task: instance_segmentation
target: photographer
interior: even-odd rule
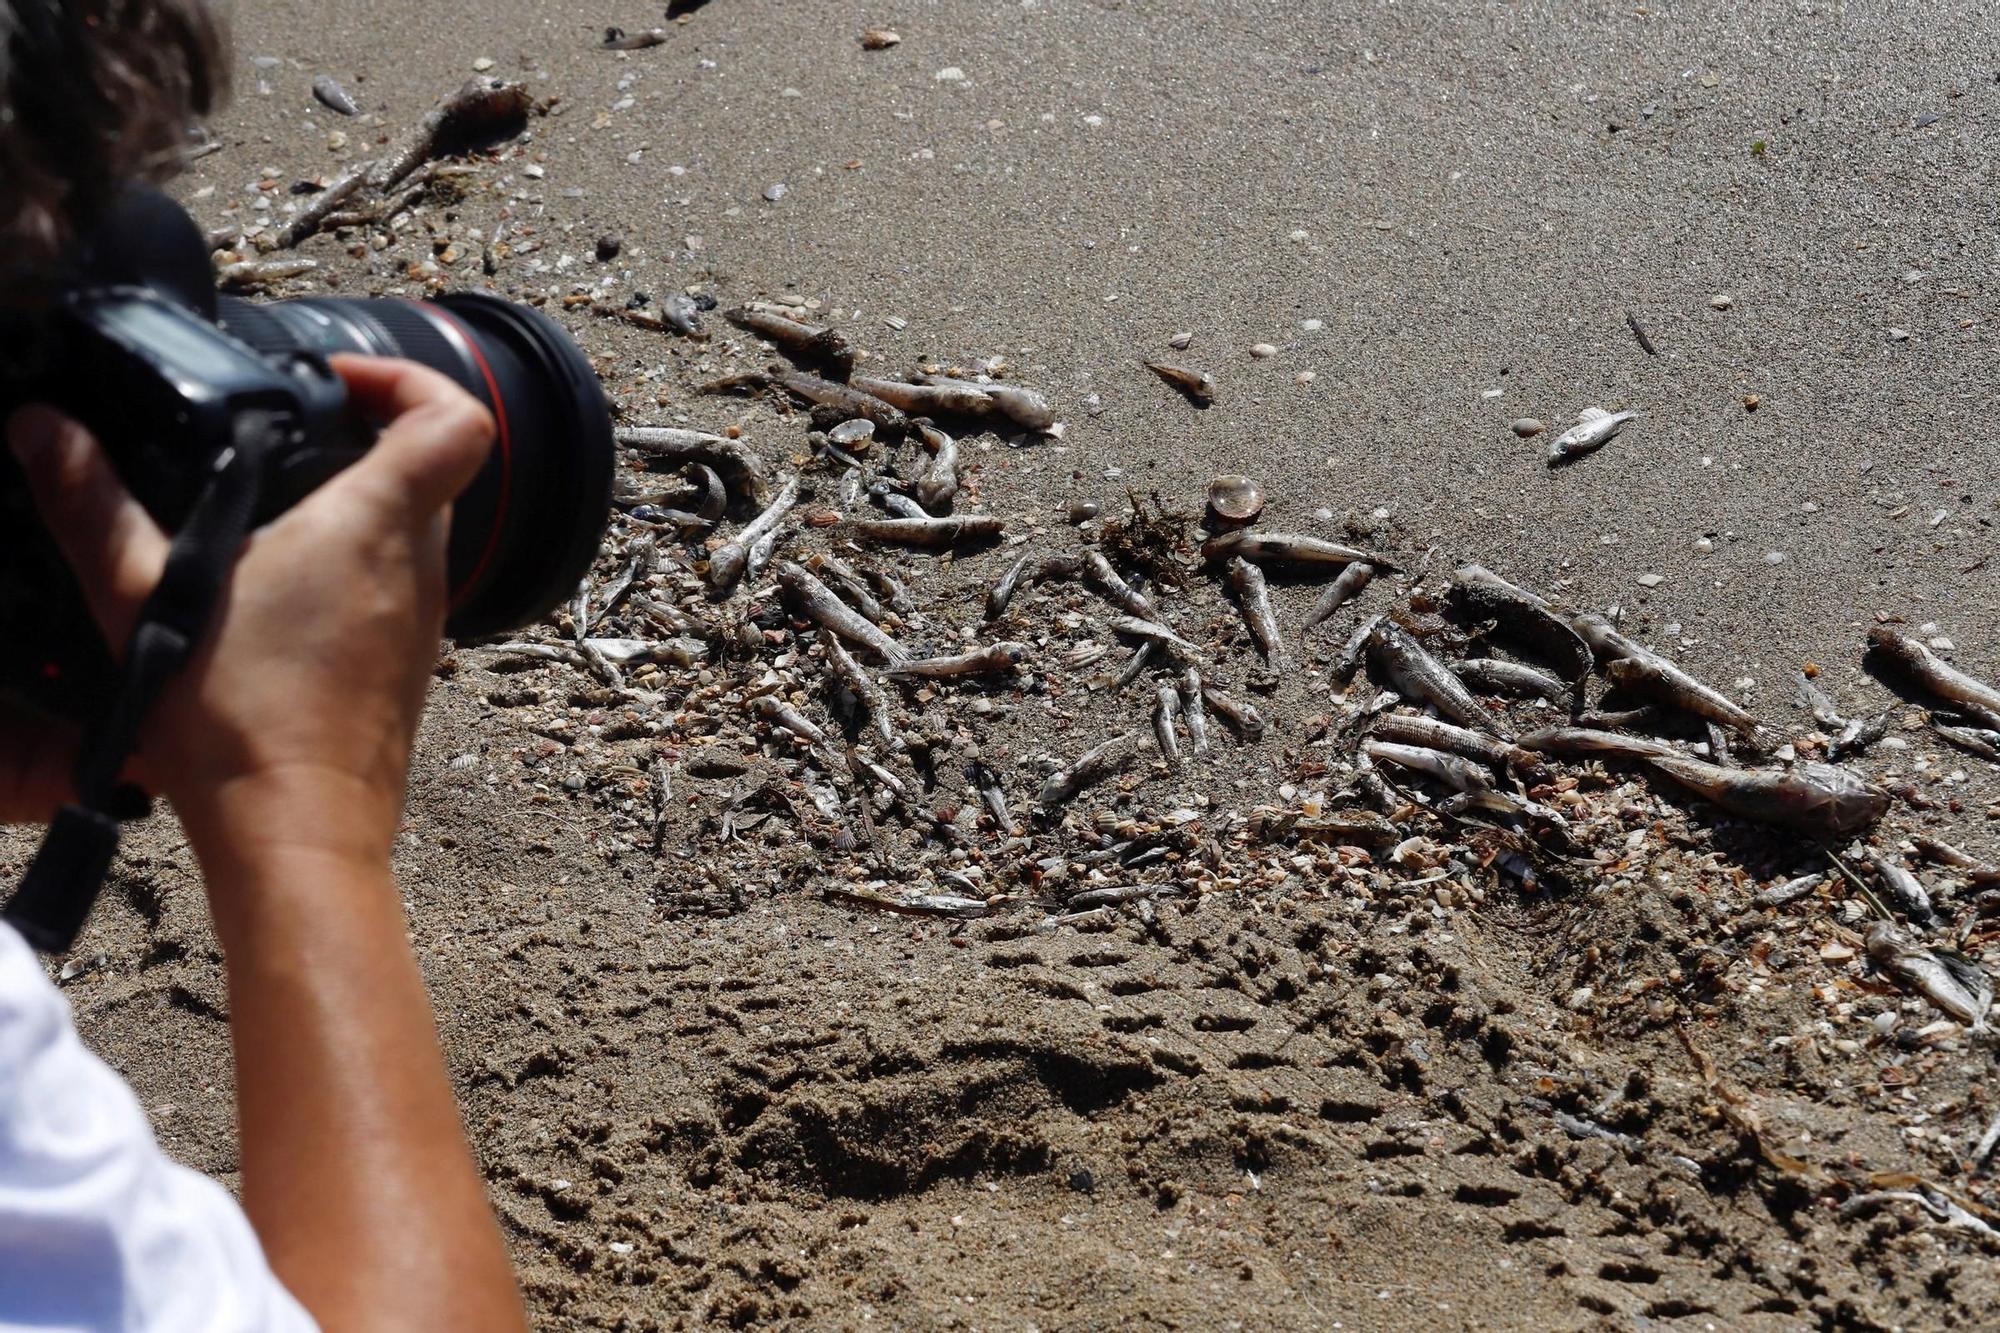
[[[0,1328],[230,1329],[517,1328],[524,1322],[508,1259],[462,1134],[390,866],[410,750],[445,615],[444,543],[449,503],[479,468],[494,431],[490,414],[444,376],[405,362],[348,356],[335,362],[358,412],[383,428],[365,457],[250,537],[197,652],[151,708],[130,778],[171,802],[201,865],[228,972],[241,1142],[242,1211],[218,1186],[163,1157],[129,1088],[77,1042],[66,1006],[21,935],[0,924]],[[5,120],[0,120],[0,232],[11,246],[4,290],[9,310],[32,309],[63,246],[117,183],[156,175],[218,93],[223,48],[211,17],[193,0],[0,1]],[[61,547],[109,644],[120,645],[163,566],[168,542],[83,427],[43,406],[26,406],[5,423],[8,447],[43,521]],[[14,709],[0,715],[0,821],[43,821],[68,798],[73,731]]]

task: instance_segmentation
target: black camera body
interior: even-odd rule
[[[393,299],[310,298],[259,305],[215,295],[203,237],[179,206],[155,191],[133,191],[111,211],[71,258],[55,298],[0,324],[0,411],[46,401],[90,427],[132,495],[171,533],[179,528],[247,423],[269,442],[253,523],[272,519],[364,453],[374,438],[373,424],[356,420],[327,356],[340,352],[407,357],[454,379],[494,414],[498,437],[490,461],[454,506],[449,561],[452,635],[472,638],[537,620],[567,595],[588,569],[608,515],[614,449],[606,403],[587,359],[562,330],[538,311],[475,292],[420,303]],[[80,591],[36,513],[12,455],[0,454],[0,692],[80,720],[100,705],[113,677],[112,656],[85,608]]]

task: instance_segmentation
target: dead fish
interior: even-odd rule
[[[1057,423],[1053,409],[1039,392],[1016,385],[990,383],[977,386],[990,398],[996,411],[1013,423],[1027,430],[1045,432],[1053,430]]]
[[[1452,663],[1449,669],[1471,689],[1481,693],[1558,700],[1571,696],[1573,687],[1536,668],[1493,658],[1474,658]]]
[[[916,607],[907,590],[894,574],[885,569],[865,565],[860,571],[873,587],[877,594],[890,609],[905,617],[915,615]]]
[[[329,109],[343,116],[354,116],[360,113],[359,106],[340,84],[328,74],[319,74],[312,81],[311,90],[313,97]]]
[[[1814,685],[1803,670],[1795,672],[1794,686],[1800,700],[1808,709],[1819,726],[1831,731],[1839,731],[1847,725],[1847,720],[1841,716],[1828,696]]]
[[[976,920],[992,914],[993,906],[986,900],[951,894],[922,894],[890,898],[871,893],[828,887],[822,894],[829,901],[902,915],[968,920]]]
[[[1310,631],[1334,616],[1343,606],[1363,592],[1373,579],[1374,571],[1372,564],[1357,562],[1348,565],[1324,591],[1306,617],[1304,631]]]
[[[1336,811],[1317,816],[1285,812],[1274,817],[1252,816],[1251,835],[1266,843],[1294,837],[1303,843],[1331,843],[1376,848],[1392,846],[1400,840],[1401,834],[1397,827],[1382,815],[1359,809]]]
[[[1621,658],[1606,666],[1606,674],[1618,687],[1641,694],[1738,732],[1754,742],[1759,742],[1763,724],[1735,702],[1661,658],[1649,654],[1643,658]]]
[[[1891,708],[1872,718],[1856,718],[1846,723],[1840,734],[1832,743],[1829,750],[1830,757],[1836,760],[1863,752],[1886,736],[1895,711]]]
[[[1634,419],[1635,413],[1629,411],[1613,414],[1591,406],[1578,414],[1578,423],[1560,436],[1549,446],[1547,460],[1549,466],[1554,467],[1596,451],[1619,434],[1627,423]]]
[[[751,701],[753,709],[770,725],[781,728],[816,745],[825,744],[825,733],[809,719],[776,695],[760,695]]]
[[[1267,668],[1273,671],[1281,671],[1288,665],[1283,641],[1269,597],[1268,586],[1262,571],[1258,566],[1239,556],[1231,559],[1229,567],[1230,583],[1237,593],[1245,620],[1264,657]]]
[[[1334,682],[1343,686],[1347,685],[1359,670],[1378,627],[1387,620],[1387,615],[1378,613],[1359,624],[1329,666],[1329,676]]]
[[[1029,554],[1022,554],[994,583],[988,592],[985,605],[985,618],[988,622],[997,621],[1004,616],[1017,590],[1026,577],[1035,557]]]
[[[1395,713],[1388,713],[1375,718],[1370,733],[1387,741],[1415,745],[1448,752],[1489,765],[1496,769],[1512,769],[1532,778],[1543,776],[1546,770],[1538,754],[1521,745],[1499,740],[1489,735],[1427,717]]]
[[[1939,839],[1918,835],[1911,840],[1919,855],[1934,863],[1949,866],[1966,872],[1966,877],[1974,884],[2000,883],[2000,869],[1978,861],[1966,852]]]
[[[1205,373],[1175,364],[1148,360],[1142,363],[1167,384],[1182,394],[1195,406],[1204,408],[1213,404],[1215,387],[1211,378]]]
[[[856,776],[873,782],[898,800],[907,799],[907,786],[892,772],[854,748],[850,746],[847,752],[850,771]]]
[[[1993,979],[1981,966],[1954,951],[1920,948],[1904,941],[1890,922],[1876,921],[1867,934],[1867,953],[1877,968],[1903,988],[1923,996],[1940,1011],[1975,1030],[1984,1030],[1993,997]]]
[[[1539,729],[1519,736],[1516,743],[1522,748],[1535,752],[1569,758],[1608,757],[1639,759],[1658,757],[1679,757],[1681,752],[1666,742],[1593,728],[1556,726]]]
[[[1206,753],[1209,748],[1203,687],[1199,669],[1189,665],[1184,674],[1181,685],[1181,712],[1189,737],[1191,751],[1198,756]]]
[[[1081,756],[1067,767],[1057,771],[1045,782],[1039,794],[1041,806],[1052,807],[1069,800],[1085,787],[1129,766],[1136,757],[1133,733],[1128,732],[1112,737]]]
[[[1918,878],[1904,866],[1886,857],[1871,857],[1871,865],[1878,883],[1894,906],[1915,925],[1927,926],[1935,922],[1935,913],[1928,893]]]
[[[1492,779],[1480,765],[1459,756],[1428,748],[1370,739],[1364,742],[1363,750],[1370,759],[1384,761],[1431,778],[1462,792],[1492,790]]]
[[[1786,770],[1750,770],[1725,768],[1684,756],[1647,758],[1646,764],[1726,811],[1756,821],[1778,825],[1821,839],[1840,838],[1875,824],[1887,810],[1890,796],[1842,767],[1807,762]]]
[[[1253,742],[1261,738],[1266,728],[1264,720],[1250,704],[1236,699],[1212,685],[1202,684],[1200,691],[1202,700],[1245,738]]]
[[[1554,666],[1566,681],[1579,681],[1589,674],[1594,664],[1593,651],[1571,625],[1542,598],[1503,579],[1482,566],[1467,563],[1452,574],[1452,601],[1474,620],[1495,620],[1511,645]]]
[[[765,505],[769,492],[764,461],[742,442],[706,432],[670,427],[621,427],[614,431],[614,441],[621,447],[633,449],[650,457],[667,459],[679,464],[701,464],[715,469],[728,485],[729,491],[751,505]]]
[[[1877,626],[1869,633],[1869,643],[1873,649],[1895,663],[1932,693],[1959,706],[1986,727],[2000,728],[2000,690],[1949,665],[1918,639],[1885,626]]]
[[[935,517],[912,498],[898,491],[887,481],[878,481],[869,486],[869,496],[894,517],[921,520]]]
[[[318,260],[299,256],[282,256],[277,258],[244,260],[222,264],[215,269],[215,280],[218,286],[230,291],[243,291],[260,289],[273,283],[309,274],[319,267]]]
[[[1473,812],[1498,815],[1514,819],[1531,818],[1566,829],[1566,822],[1559,813],[1549,807],[1512,793],[1488,787],[1459,793],[1440,802],[1437,807],[1439,812],[1454,817],[1462,817]]]
[[[2000,763],[2000,732],[1992,729],[1955,726],[1932,720],[1932,728],[1939,736],[1954,745],[1989,762]]]
[[[1368,642],[1367,655],[1396,690],[1407,698],[1429,704],[1451,722],[1497,735],[1501,732],[1498,724],[1461,681],[1406,631],[1387,619],[1377,625]]]
[[[949,508],[959,489],[959,450],[954,438],[925,420],[919,419],[911,423],[924,447],[932,453],[929,461],[915,484],[915,498],[927,511],[940,512]]]
[[[885,632],[836,597],[822,582],[803,566],[786,561],[779,566],[778,582],[805,618],[827,631],[868,647],[892,666],[900,666],[910,660],[908,652]]]
[[[984,417],[995,411],[995,402],[980,386],[947,377],[927,377],[921,384],[851,374],[848,380],[852,385],[914,416]]]
[[[972,779],[982,801],[1001,836],[1012,836],[1015,827],[1004,791],[997,775],[990,766],[979,760],[975,760],[969,765],[968,774]]]
[[[1176,633],[1172,629],[1153,620],[1141,617],[1125,616],[1111,620],[1111,628],[1118,633],[1151,641],[1172,649],[1183,655],[1199,658],[1202,654],[1197,646]]]
[[[892,753],[907,750],[907,743],[896,731],[887,694],[847,650],[838,633],[828,633],[820,636],[822,651],[834,673],[868,712],[870,723]]]
[[[872,421],[884,436],[900,436],[908,430],[908,418],[900,409],[845,384],[831,381],[800,371],[775,369],[767,374],[769,382],[778,385],[802,400],[831,407],[851,418],[860,417]]]
[[[1393,572],[1398,567],[1376,554],[1305,535],[1270,532],[1254,529],[1241,529],[1214,536],[1202,545],[1202,555],[1211,561],[1240,557],[1259,564],[1275,563],[1311,567],[1339,567],[1358,562],[1371,565],[1379,572]]]
[[[1149,668],[1162,651],[1162,646],[1158,641],[1149,639],[1141,643],[1128,660],[1125,666],[1111,684],[1112,693],[1121,692],[1137,679],[1139,675]]]
[[[1180,695],[1175,685],[1165,681],[1158,686],[1152,721],[1158,750],[1170,769],[1178,770],[1181,765],[1181,757],[1174,723],[1181,710]]]
[[[887,669],[886,674],[896,677],[935,679],[963,676],[993,674],[1010,671],[1028,656],[1029,650],[1026,644],[1012,641],[1003,641],[956,655],[910,660]]]
[[[869,542],[934,550],[998,539],[1002,534],[1003,522],[999,517],[986,515],[966,516],[875,519],[845,519],[840,526],[842,531]]]
[[[668,327],[686,336],[704,341],[709,335],[699,316],[699,307],[693,298],[683,293],[670,293],[660,301],[660,317]]]
[[[818,553],[805,560],[806,567],[820,577],[828,587],[870,621],[879,624],[885,615],[884,610],[861,575],[844,561],[830,553]]]
[[[1665,710],[1654,703],[1630,709],[1611,711],[1598,710],[1579,712],[1574,719],[1574,725],[1583,728],[1615,732],[1659,727],[1665,718]]]
[[[629,33],[621,27],[606,27],[601,44],[602,49],[622,51],[640,50],[663,44],[669,39],[665,29],[655,27]]]
[[[798,477],[788,478],[770,505],[748,523],[732,538],[710,554],[706,580],[709,596],[718,598],[726,597],[742,577],[748,566],[751,549],[772,533],[797,502],[800,488]]]
[[[1788,905],[1814,892],[1826,880],[1824,873],[1810,873],[1790,880],[1760,892],[1753,897],[1752,902],[1755,907],[1774,908]]]
[[[776,313],[744,307],[737,307],[724,312],[724,318],[770,343],[795,362],[827,368],[840,380],[849,379],[857,360],[856,353],[841,333],[831,328],[807,324]]]
[[[1087,585],[1118,607],[1139,619],[1152,620],[1157,614],[1149,599],[1119,576],[1102,552],[1092,547],[1082,554],[1083,576]]]

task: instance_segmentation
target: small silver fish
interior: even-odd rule
[[[1555,667],[1565,680],[1578,681],[1590,673],[1594,660],[1592,650],[1571,625],[1551,608],[1546,600],[1503,579],[1481,565],[1467,564],[1453,572],[1451,600],[1474,620],[1494,620],[1509,643]]]
[[[1866,948],[1872,962],[1900,986],[1923,996],[1945,1014],[1977,1031],[1984,1030],[1994,991],[1993,979],[1977,964],[1955,952],[1913,946],[1904,941],[1890,922],[1876,921],[1869,929]]]
[[[1918,639],[1885,626],[1876,626],[1869,634],[1870,647],[1898,665],[1919,683],[1936,695],[1959,706],[1986,727],[2000,729],[2000,690],[1949,665]]]
[[[985,606],[985,620],[991,622],[1002,619],[1019,587],[1025,579],[1034,559],[1031,554],[1023,554],[1007,569],[988,591]]]
[[[1215,384],[1206,373],[1175,364],[1148,360],[1142,363],[1167,384],[1182,394],[1195,406],[1206,408],[1214,402]]]
[[[1203,687],[1199,669],[1189,665],[1182,679],[1180,704],[1183,720],[1189,736],[1191,752],[1197,756],[1205,754],[1209,748]]]
[[[1168,627],[1148,618],[1125,616],[1111,620],[1111,628],[1117,633],[1152,641],[1175,650],[1182,655],[1198,658],[1202,655],[1200,649]]]
[[[1129,766],[1136,757],[1133,733],[1127,732],[1110,738],[1050,776],[1039,793],[1039,802],[1045,807],[1052,807],[1070,799],[1085,787]]]
[[[1499,740],[1489,735],[1428,717],[1394,713],[1377,716],[1371,726],[1371,733],[1387,741],[1416,745],[1448,752],[1502,769],[1511,768],[1531,778],[1542,777],[1547,771],[1538,754],[1521,745]]]
[[[1264,720],[1250,704],[1236,699],[1214,686],[1203,684],[1200,691],[1203,701],[1249,741],[1260,739],[1266,728]]]
[[[749,522],[732,538],[711,552],[706,579],[709,596],[718,598],[726,597],[749,567],[751,549],[774,531],[796,503],[800,489],[798,477],[788,477],[769,506]]]
[[[1002,534],[1003,522],[999,517],[987,515],[877,519],[847,519],[839,526],[842,531],[869,542],[929,549],[939,549],[997,539]]]
[[[1814,892],[1827,879],[1823,873],[1810,873],[1784,882],[1756,894],[1752,900],[1754,906],[1768,908],[1785,906]]]
[[[354,116],[360,113],[359,106],[340,84],[329,75],[322,73],[314,77],[311,87],[312,96],[329,109],[343,116]]]
[[[985,417],[995,410],[994,399],[980,387],[967,382],[946,377],[928,377],[922,384],[858,375],[850,375],[847,382],[913,416]]]
[[[908,416],[896,407],[850,386],[799,371],[777,369],[767,373],[766,379],[805,401],[831,407],[851,418],[860,417],[872,421],[885,436],[899,437],[908,430]]]
[[[887,694],[848,651],[837,633],[830,632],[820,636],[822,651],[835,674],[868,711],[870,723],[892,753],[907,750],[907,743],[896,730]]]
[[[1889,795],[1845,769],[1828,764],[1804,763],[1787,770],[1751,770],[1724,768],[1685,756],[1647,758],[1647,765],[1723,809],[1746,818],[1786,827],[1806,835],[1827,839],[1843,837],[1875,824],[1888,809]]]
[[[1180,695],[1174,683],[1164,682],[1158,686],[1152,721],[1158,750],[1170,769],[1178,770],[1182,762],[1174,724],[1181,711]]]
[[[1140,619],[1153,620],[1157,614],[1149,599],[1123,579],[1099,550],[1092,548],[1083,552],[1083,575],[1086,585],[1126,612]]]
[[[826,327],[807,324],[776,313],[747,307],[737,307],[724,312],[724,318],[770,343],[795,362],[827,368],[839,379],[849,379],[858,358],[855,351],[838,331]]]
[[[805,560],[806,567],[822,578],[828,587],[870,621],[880,624],[885,613],[883,608],[859,573],[838,557],[830,553],[818,553]]]
[[[1754,742],[1759,740],[1763,729],[1760,721],[1732,700],[1661,658],[1649,654],[1640,658],[1622,658],[1607,665],[1604,672],[1619,687],[1654,699],[1740,733]]]
[[[1461,792],[1480,792],[1492,790],[1492,778],[1480,765],[1459,756],[1423,747],[1371,739],[1364,742],[1363,750],[1370,759],[1384,761],[1434,779]]]
[[[1331,618],[1346,604],[1362,593],[1372,581],[1374,573],[1373,565],[1357,561],[1344,568],[1318,599],[1306,618],[1303,630],[1310,631]]]
[[[993,674],[1012,670],[1029,655],[1028,646],[1020,642],[1004,641],[955,655],[911,660],[888,668],[885,674],[901,678],[937,679],[961,676]]]
[[[1386,614],[1378,613],[1358,625],[1335,658],[1329,669],[1329,676],[1335,683],[1346,686],[1360,669],[1376,631],[1387,619]]]
[[[1267,582],[1260,567],[1239,556],[1231,559],[1229,566],[1230,583],[1237,593],[1244,619],[1264,658],[1267,668],[1274,672],[1284,671],[1288,663],[1283,640],[1270,600]]]
[[[1386,618],[1376,626],[1366,646],[1369,657],[1397,691],[1408,698],[1430,704],[1439,714],[1460,725],[1497,735],[1501,734],[1498,722],[1455,675],[1425,649],[1412,635]]]
[[[1492,658],[1472,658],[1450,664],[1450,670],[1471,689],[1481,693],[1558,700],[1572,695],[1571,686],[1540,670],[1526,665]]]
[[[931,457],[914,488],[915,499],[928,511],[938,513],[948,510],[959,489],[959,452],[956,439],[923,419],[912,421],[912,427],[925,447],[931,452]]]
[[[1557,726],[1535,730],[1517,737],[1517,745],[1530,751],[1570,758],[1583,758],[1599,756],[1634,759],[1661,757],[1678,758],[1681,752],[1665,742],[1593,728]]]
[[[1885,856],[1871,857],[1871,866],[1878,882],[1889,899],[1910,921],[1920,926],[1927,926],[1935,922],[1935,913],[1928,893],[1918,878],[1908,868]]]
[[[825,630],[868,647],[893,667],[910,661],[908,652],[884,631],[837,598],[822,582],[803,566],[786,561],[779,568],[779,584],[804,616]]]
[[[1357,562],[1369,564],[1379,572],[1393,572],[1397,567],[1379,555],[1310,536],[1245,528],[1224,533],[1207,540],[1201,548],[1204,559],[1219,560],[1240,557],[1259,564],[1272,563],[1316,567],[1341,567]]]
[[[752,707],[768,724],[781,728],[814,744],[825,744],[825,733],[809,719],[779,697],[766,694],[752,699]]]
[[[1578,414],[1577,423],[1549,445],[1547,460],[1549,466],[1554,467],[1596,451],[1619,434],[1627,423],[1635,418],[1635,413],[1628,411],[1614,414],[1591,406]]]

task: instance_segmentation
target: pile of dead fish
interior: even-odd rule
[[[840,333],[767,308],[739,308],[726,317],[784,357],[704,386],[712,393],[764,395],[807,416],[806,453],[783,453],[793,472],[729,433],[633,426],[617,433],[640,467],[623,474],[612,546],[564,619],[565,638],[489,645],[495,659],[528,657],[594,675],[628,718],[652,719],[632,736],[729,734],[718,711],[758,737],[763,766],[713,744],[679,761],[693,776],[734,781],[715,831],[726,840],[782,815],[833,856],[817,873],[839,901],[917,915],[973,917],[1033,904],[1058,923],[1186,893],[1240,888],[1301,847],[1330,858],[1318,868],[1508,879],[1521,885],[1592,872],[1603,849],[1564,765],[1627,765],[1736,819],[1829,849],[1870,832],[1893,796],[1841,762],[1883,737],[1889,716],[1849,721],[1803,679],[1827,742],[1795,741],[1599,615],[1564,608],[1473,563],[1438,578],[1361,547],[1261,527],[1262,488],[1246,477],[1219,478],[1208,496],[1206,538],[1171,570],[1122,568],[1107,541],[1001,554],[1003,518],[960,507],[967,463],[960,434],[1059,435],[1062,429],[1044,396],[981,368],[922,367],[905,377],[863,372],[868,360]],[[1366,672],[1382,688],[1365,699],[1350,687],[1311,740],[1345,746],[1335,789],[1288,809],[1138,811],[1133,791],[1203,760],[1215,744],[1212,718],[1242,745],[1256,745],[1273,727],[1244,694],[1296,682],[1295,657],[1351,605],[1359,621],[1329,666],[1337,689]],[[1943,942],[1947,928],[1913,873],[1889,856],[1866,856],[1855,881],[1881,916],[1866,945],[1878,968],[1964,1022],[1982,1024],[1991,986]],[[966,746],[953,710],[1007,713],[1024,696],[1070,693],[1078,680],[1104,701],[1143,681],[1144,715],[1026,768]],[[1965,714],[1940,734],[1973,748],[2000,742],[2000,694],[1949,667],[1921,642],[1880,628],[1874,649]],[[914,592],[910,559],[999,558],[977,625],[944,624]],[[1176,627],[1172,602],[1205,585],[1234,601],[1258,660],[1240,684],[1216,678],[1242,655]],[[1271,581],[1325,584],[1299,631],[1280,626]],[[656,760],[614,766],[664,812],[674,768]],[[1123,807],[1083,813],[1070,805],[1100,785]],[[1097,665],[1119,643],[1128,654],[1115,671]]]

